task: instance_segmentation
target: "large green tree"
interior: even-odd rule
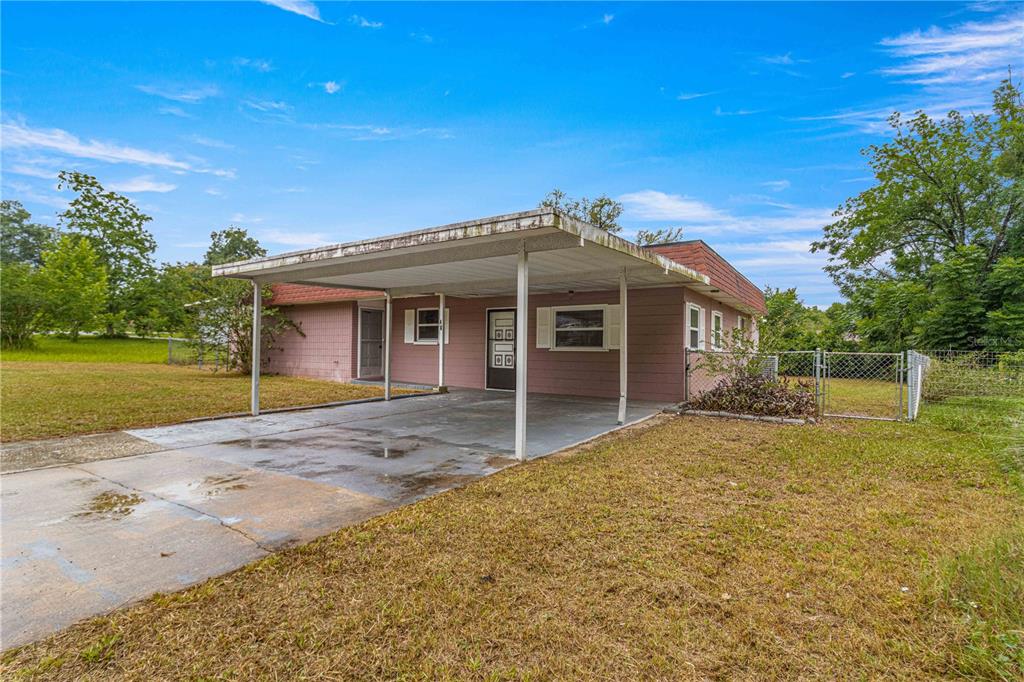
[[[95,177],[81,172],[63,171],[59,174],[58,189],[67,188],[78,194],[59,216],[61,226],[88,239],[106,271],[107,292],[103,316],[103,324],[108,335],[116,334],[129,321],[133,298],[132,289],[154,273],[152,256],[156,248],[155,240],[145,227],[152,219],[127,198],[117,193],[105,190]]]
[[[1020,287],[1011,281],[1020,271],[1001,264],[1003,259],[1024,256],[1024,111],[1020,89],[1008,79],[995,91],[992,112],[967,117],[954,110],[939,121],[921,112],[907,119],[896,113],[890,119],[892,140],[865,149],[876,179],[875,185],[844,203],[811,250],[829,253],[826,270],[863,317],[860,328],[878,349],[899,350],[908,345],[967,348],[980,346],[1024,345],[1024,328],[1015,324]],[[985,343],[998,336],[1009,343]],[[989,281],[999,271],[998,281]]]
[[[67,332],[73,341],[77,341],[80,333],[93,328],[97,317],[105,308],[108,286],[105,266],[89,241],[77,235],[63,235],[50,250],[43,252],[43,265],[38,272],[45,300],[44,313],[48,323],[54,328]]]
[[[0,203],[0,263],[25,263],[38,266],[42,264],[41,257],[43,251],[54,237],[54,228],[32,222],[30,214],[19,201],[3,199]]]
[[[540,203],[540,207],[554,208],[573,218],[590,224],[613,234],[621,232],[623,227],[617,222],[623,211],[622,204],[603,194],[593,199],[582,197],[578,199],[570,197],[557,188],[549,192]]]
[[[21,348],[31,346],[45,302],[44,294],[38,273],[38,269],[27,263],[19,262],[0,263],[0,344],[4,348]]]

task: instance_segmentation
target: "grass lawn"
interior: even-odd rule
[[[85,362],[167,364],[167,339],[153,339],[82,337],[75,343],[68,339],[54,336],[36,336],[34,348],[5,350],[0,353],[3,362]]]
[[[900,411],[899,385],[894,381],[840,378],[829,378],[826,382],[825,413],[862,416],[896,418]],[[904,387],[902,414],[906,415],[906,387]]]
[[[105,339],[86,337],[75,343],[60,338],[39,337],[35,349],[3,352],[0,367],[0,440],[7,442],[83,434],[180,422],[187,419],[249,410],[249,375],[202,370],[192,367],[161,364],[166,362],[166,342],[137,339]],[[265,408],[298,406],[381,396],[382,388],[286,376],[264,376],[261,381],[261,405]],[[396,389],[396,393],[410,392]]]
[[[1023,400],[987,399],[970,414],[961,409],[929,406],[917,424],[837,421],[798,427],[689,417],[662,417],[570,453],[535,461],[275,555],[180,593],[160,595],[106,617],[91,620],[3,657],[5,671],[54,679],[285,678],[362,679],[929,679],[956,676],[1017,680],[1024,672],[1024,510],[1020,469]]]

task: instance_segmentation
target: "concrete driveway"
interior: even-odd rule
[[[0,478],[2,526],[2,649],[23,644],[76,622],[156,593],[174,591],[234,569],[288,545],[299,543],[492,473],[512,464],[513,406],[510,393],[459,390],[452,393],[131,431],[117,439],[137,439],[145,454],[5,474]],[[529,399],[529,457],[543,456],[616,428],[614,400],[531,395]],[[628,424],[660,411],[662,404],[630,402]]]

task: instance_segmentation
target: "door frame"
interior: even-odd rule
[[[485,333],[484,340],[485,347],[483,357],[483,382],[484,390],[506,392],[515,392],[516,389],[493,388],[488,386],[488,372],[490,349],[490,313],[493,311],[512,311],[518,316],[516,306],[502,306],[486,307],[484,313],[484,329]],[[518,338],[514,342],[519,343]]]
[[[356,378],[363,379],[362,364],[362,352],[361,352],[363,336],[362,313],[365,310],[379,312],[382,316],[381,324],[382,332],[382,342],[384,331],[384,322],[383,317],[384,313],[384,309],[376,305],[364,305],[363,302],[358,302],[356,306],[357,332],[356,349],[357,353]],[[383,374],[383,359],[382,357],[381,371]]]

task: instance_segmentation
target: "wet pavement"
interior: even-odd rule
[[[125,456],[118,447],[111,450],[112,457],[7,474],[0,477],[0,512],[2,516],[2,648],[29,642],[88,616],[97,615],[158,592],[171,592],[239,567],[274,550],[305,541],[513,465],[513,405],[510,393],[458,390],[448,394],[129,431],[122,437],[143,442],[145,454]],[[529,397],[529,457],[542,456],[615,429],[615,401],[538,395]],[[630,402],[627,424],[659,411],[662,404]]]

